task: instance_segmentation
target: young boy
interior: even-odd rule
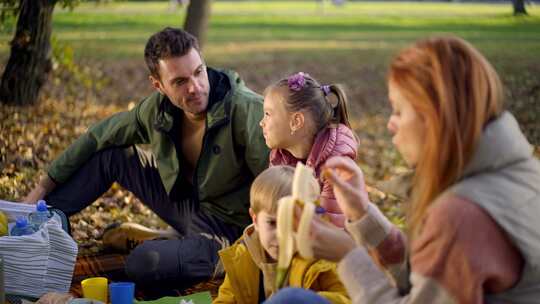
[[[274,166],[263,171],[253,182],[250,193],[250,214],[254,223],[245,229],[242,238],[230,247],[219,252],[226,274],[225,280],[219,289],[219,294],[213,303],[260,303],[276,292],[275,281],[278,252],[278,242],[276,232],[276,217],[278,201],[282,197],[291,195],[294,168],[287,166]],[[335,264],[324,260],[306,260],[296,254],[291,263],[288,281],[288,286],[309,289],[313,290],[333,303],[351,303],[344,287],[338,278]],[[312,181],[314,191],[319,188],[314,177]]]

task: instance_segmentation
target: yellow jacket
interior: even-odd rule
[[[261,270],[254,260],[245,242],[246,233],[244,233],[244,238],[238,241],[230,247],[220,251],[219,254],[225,270],[226,274],[223,284],[220,286],[218,296],[212,303],[230,303],[249,304],[258,303],[259,295],[259,286]],[[348,304],[351,302],[344,287],[338,277],[336,269],[336,264],[323,260],[306,260],[296,255],[292,261],[290,269],[289,286],[313,290],[333,303]],[[256,233],[251,229],[250,233]],[[250,247],[254,246],[252,241]],[[251,225],[246,230],[250,230]]]

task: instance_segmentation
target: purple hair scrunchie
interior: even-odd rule
[[[300,91],[305,85],[306,81],[304,75],[306,75],[302,72],[299,72],[288,77],[287,81],[289,89],[293,90],[294,91]]]
[[[323,92],[324,96],[328,96],[330,93],[330,86],[328,85],[323,85],[322,84],[321,89]]]

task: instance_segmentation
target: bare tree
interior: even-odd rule
[[[513,4],[514,11],[514,15],[526,15],[528,14],[525,7],[525,0],[512,0]]]
[[[204,44],[206,39],[206,35],[209,19],[211,11],[211,0],[192,0],[189,5],[187,9],[187,13],[184,25],[185,30],[193,35],[198,38],[201,49]]]

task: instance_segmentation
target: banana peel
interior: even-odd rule
[[[6,214],[4,212],[0,211],[0,237],[8,235],[8,218]]]
[[[295,170],[293,178],[292,191],[292,197],[296,200],[306,203],[309,202],[313,202],[317,200],[320,194],[320,188],[318,183],[314,176],[314,172],[312,168],[306,166],[300,162],[298,162]]]
[[[296,167],[292,187],[292,195],[281,198],[278,203],[277,222],[277,236],[279,244],[279,249],[277,270],[276,277],[276,289],[283,288],[293,256],[298,251],[301,256],[308,259],[314,258],[310,236],[310,228],[313,217],[315,215],[317,200],[320,194],[320,188],[318,183],[314,176],[313,170],[299,162]],[[294,232],[294,216],[295,206],[302,207],[302,212],[298,226],[298,230]]]
[[[278,262],[276,274],[276,284],[278,290],[283,286],[294,252],[294,240],[292,232],[293,230],[293,220],[295,203],[293,198],[289,196],[280,199],[278,203],[277,228],[277,236],[279,244]]]

